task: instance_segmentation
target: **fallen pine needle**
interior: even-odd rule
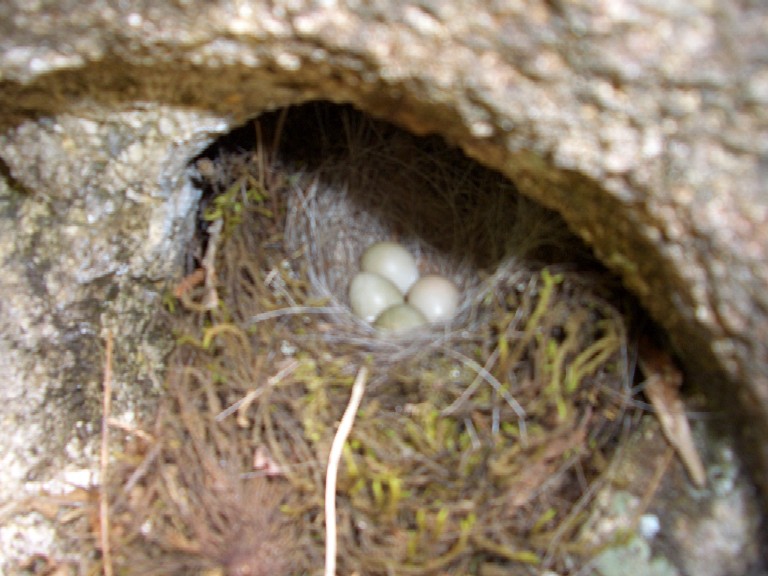
[[[111,555],[109,534],[110,530],[108,496],[106,492],[109,454],[109,439],[111,403],[113,339],[112,333],[108,331],[106,335],[106,345],[103,382],[103,407],[101,427],[100,464],[100,477],[101,481],[99,495],[100,542],[103,562],[103,576],[113,576],[113,569]]]
[[[325,576],[335,576],[336,564],[337,537],[336,528],[336,487],[339,463],[344,445],[353,425],[356,413],[363,395],[368,374],[367,367],[361,367],[358,372],[352,388],[351,396],[347,407],[344,413],[331,447],[326,477],[325,504],[326,530],[326,543]]]

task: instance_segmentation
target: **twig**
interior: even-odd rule
[[[173,291],[174,296],[180,299],[191,290],[205,280],[206,271],[202,268],[197,268],[191,273],[183,278],[176,286]]]
[[[286,308],[278,309],[257,314],[251,317],[247,323],[248,326],[270,319],[293,315],[314,314],[332,314],[347,311],[347,309],[339,306],[331,307],[294,306]]]
[[[217,251],[223,228],[224,222],[221,217],[209,226],[208,233],[208,243],[205,254],[202,261],[202,266],[205,270],[205,295],[202,303],[204,307],[209,310],[215,309],[219,305],[219,300],[216,285],[217,277],[215,264]]]
[[[523,446],[527,446],[528,441],[525,410],[513,396],[504,387],[489,370],[475,361],[457,351],[446,347],[445,352],[462,363],[469,368],[475,371],[479,377],[490,385],[506,402],[518,417],[518,425],[520,436],[520,440]],[[464,393],[459,399],[443,411],[443,414],[450,414],[463,399]],[[495,358],[494,354],[490,358]]]
[[[271,387],[281,382],[284,378],[292,373],[299,365],[298,360],[293,360],[283,367],[279,372],[268,379],[265,386],[258,387],[248,392],[245,396],[217,414],[215,418],[216,422],[220,422],[235,412],[238,412],[237,422],[239,426],[244,428],[248,426],[245,413],[252,403],[264,392],[267,387]]]
[[[139,438],[143,441],[148,443],[152,443],[156,440],[151,434],[142,430],[113,418],[109,418],[108,424],[113,428],[116,428]]]
[[[675,450],[673,446],[668,446],[663,456],[656,466],[653,476],[648,484],[644,495],[640,503],[631,518],[630,525],[634,530],[638,526],[641,517],[647,510],[660,486],[666,472],[675,454]]]
[[[326,543],[325,576],[335,576],[336,564],[337,536],[336,527],[336,487],[339,463],[342,453],[343,447],[350,432],[363,395],[368,375],[367,367],[361,367],[358,372],[352,388],[351,396],[333,441],[330,453],[326,477],[325,504],[326,528]]]
[[[113,576],[113,571],[109,536],[110,530],[108,496],[106,492],[107,482],[109,451],[109,434],[110,428],[109,423],[111,410],[113,338],[112,334],[109,330],[106,335],[106,346],[103,381],[103,408],[101,426],[100,467],[100,474],[101,482],[99,495],[100,540],[103,562],[103,576]]]
[[[127,495],[146,474],[159,455],[163,447],[162,443],[159,442],[152,446],[152,447],[140,464],[125,483],[122,490],[122,495]]]
[[[454,402],[442,411],[442,415],[451,415],[472,396],[483,381],[483,375],[478,371],[476,371],[476,376],[473,381]],[[499,355],[499,349],[497,346],[488,358],[484,367],[485,372],[488,373],[498,359]]]
[[[275,166],[277,162],[279,146],[288,112],[290,108],[283,108],[279,115],[272,143],[272,155],[270,159],[270,166]]]

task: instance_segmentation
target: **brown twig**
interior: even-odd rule
[[[206,274],[204,268],[197,268],[191,273],[183,278],[174,288],[173,293],[175,297],[180,299],[190,291],[205,280]]]
[[[224,223],[223,219],[219,218],[209,226],[209,231],[208,244],[202,262],[202,266],[205,270],[205,294],[203,304],[207,309],[212,310],[216,308],[219,304],[219,299],[216,286],[217,282],[216,265],[216,255],[222,233]]]
[[[640,521],[641,516],[646,512],[659,488],[669,466],[675,454],[675,450],[673,446],[668,446],[663,456],[656,464],[656,469],[651,479],[648,484],[641,501],[632,517],[630,524],[633,528],[637,527]]]
[[[108,496],[106,491],[107,483],[109,451],[109,423],[111,410],[113,338],[112,334],[109,330],[106,335],[106,346],[103,381],[103,407],[101,427],[100,472],[101,483],[99,495],[100,540],[103,562],[103,576],[113,576],[113,570],[110,546],[110,532]]]

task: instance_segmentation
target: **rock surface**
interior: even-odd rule
[[[188,161],[212,139],[265,110],[313,99],[347,102],[417,133],[435,132],[513,179],[520,190],[562,213],[665,328],[689,370],[689,379],[738,419],[764,494],[768,494],[768,83],[768,5],[757,0],[734,3],[673,0],[487,2],[284,0],[270,2],[169,0],[120,4],[101,0],[7,0],[0,9],[0,347],[6,377],[0,389],[2,434],[0,500],[8,499],[27,481],[86,462],[99,412],[103,333],[106,328],[119,336],[118,352],[131,360],[116,379],[117,406],[125,415],[139,409],[152,393],[163,346],[150,314],[162,281],[177,274],[197,199],[183,172]]]

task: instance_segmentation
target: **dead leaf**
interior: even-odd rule
[[[695,485],[701,489],[706,483],[706,474],[693,440],[684,405],[678,392],[682,383],[682,373],[674,364],[669,354],[655,346],[646,337],[640,341],[639,364],[645,375],[644,392],[654,409],[665,437],[677,452]]]

